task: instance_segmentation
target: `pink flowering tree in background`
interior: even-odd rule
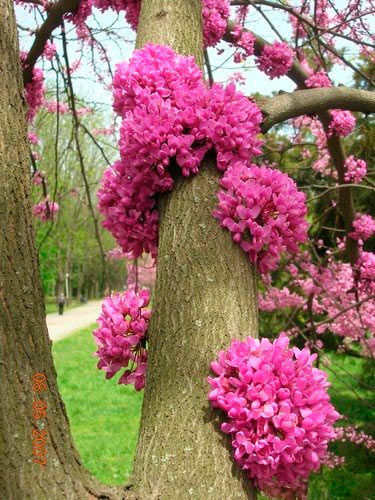
[[[30,221],[33,213],[43,244],[57,229],[69,196],[80,201],[90,222],[101,267],[101,290],[108,290],[94,334],[98,367],[108,377],[145,391],[138,443],[130,483],[124,488],[101,485],[83,468],[71,438],[66,414],[57,389],[40,290],[35,291],[35,307],[16,322],[4,315],[6,373],[30,378],[36,370],[48,374],[47,406],[50,412],[46,428],[51,443],[50,458],[43,472],[46,482],[34,481],[39,471],[22,461],[24,428],[31,406],[14,400],[0,430],[5,445],[13,435],[21,436],[7,458],[12,470],[4,479],[4,498],[17,489],[38,498],[54,490],[57,498],[256,498],[256,490],[274,498],[306,498],[310,475],[323,467],[340,467],[346,459],[328,448],[331,441],[350,442],[374,451],[374,440],[331,405],[325,368],[336,374],[345,368],[330,365],[330,350],[365,360],[371,372],[375,356],[375,251],[371,240],[375,233],[375,220],[365,193],[374,191],[372,157],[358,144],[371,134],[369,114],[375,112],[374,81],[374,44],[370,28],[375,12],[373,1],[340,4],[323,0],[292,4],[262,0],[249,1],[209,0],[59,0],[55,2],[15,1],[22,52],[4,57],[4,88],[16,81],[21,96],[20,70],[25,104],[25,124],[12,114],[23,138],[14,148],[6,118],[0,124],[9,143],[4,164],[22,163],[24,178],[15,176],[6,201],[16,189],[28,194],[16,200],[26,222],[11,211],[3,234],[23,223],[30,235],[25,246],[33,275],[23,268],[22,289],[39,282]],[[0,28],[4,47],[15,46],[15,23],[9,0],[0,0]],[[19,333],[16,324],[26,325],[34,314],[30,336],[17,348],[27,360],[18,365],[12,350]],[[37,134],[52,115],[54,133],[53,156],[47,161],[48,134]],[[126,265],[115,289],[109,265],[122,260]],[[260,74],[275,92],[255,93],[252,83]],[[16,239],[6,239],[6,263],[20,250]],[[4,296],[18,297],[13,280],[7,278]],[[7,304],[6,311],[22,311],[21,301]],[[5,393],[13,394],[12,377],[6,376]],[[267,40],[256,31],[260,20],[267,29]],[[113,115],[104,101],[112,94]],[[33,186],[33,207],[30,211],[29,184]],[[5,276],[15,274],[11,266]]]

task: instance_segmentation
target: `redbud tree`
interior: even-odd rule
[[[1,497],[64,498],[256,498],[256,488],[278,498],[305,497],[309,474],[323,465],[339,466],[341,459],[327,451],[332,438],[374,443],[355,428],[332,428],[339,415],[328,400],[326,374],[312,365],[324,359],[325,340],[332,337],[342,351],[374,359],[375,255],[368,244],[375,231],[375,219],[356,208],[356,195],[362,188],[372,190],[371,165],[354,153],[355,136],[364,132],[355,121],[375,111],[375,99],[371,91],[339,85],[340,68],[357,77],[365,88],[372,88],[373,41],[369,27],[374,13],[372,2],[348,2],[339,6],[326,0],[289,4],[267,1],[189,0],[70,0],[17,2],[19,33],[27,33],[28,45],[19,52],[15,16],[10,0],[0,0],[1,80],[0,84],[1,206],[1,345],[2,401],[0,434],[2,446]],[[31,217],[53,225],[62,208],[42,168],[44,146],[39,144],[37,120],[45,112],[71,116],[72,130],[70,148],[74,148],[102,264],[103,280],[108,283],[107,258],[135,259],[128,269],[127,292],[106,297],[94,336],[97,344],[98,367],[110,378],[120,372],[119,381],[145,390],[140,430],[130,483],[122,488],[102,485],[84,469],[71,437],[65,408],[58,391],[46,324]],[[116,121],[100,128],[86,127],[85,117],[94,110],[79,97],[76,74],[87,53],[94,82],[112,94]],[[32,459],[30,433],[39,428],[32,416],[32,374],[44,373],[48,381],[43,393],[47,408],[44,427],[48,441],[48,460],[41,471]],[[89,185],[81,135],[89,137],[102,156],[103,172],[97,194],[103,227],[113,235],[119,248],[105,253],[96,205]],[[122,48],[128,41],[105,22],[109,13],[122,17],[136,34],[136,48],[127,60],[112,68],[108,39]],[[270,97],[246,94],[240,88],[247,73],[254,80],[258,71],[274,82],[288,77],[296,88]],[[259,342],[258,310],[281,315],[282,328],[266,331]],[[215,82],[223,79],[213,66],[213,55],[218,68],[229,60],[238,68],[226,83]],[[158,265],[151,313],[147,284],[154,262]],[[270,29],[267,41],[256,32],[252,18],[265,20]],[[115,138],[117,157],[110,161],[104,144],[107,137]],[[283,171],[283,158],[291,152],[295,175]],[[285,18],[282,31],[274,21],[280,13]],[[24,26],[23,8],[35,22]],[[321,230],[326,220],[333,224],[328,234]],[[297,170],[308,171],[308,185]],[[48,84],[55,92],[55,98],[47,97]],[[31,183],[40,193],[30,198]],[[45,75],[48,71],[56,77],[53,84]]]

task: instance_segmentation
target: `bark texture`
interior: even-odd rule
[[[83,468],[71,437],[64,405],[59,395],[46,325],[44,305],[33,231],[29,188],[29,163],[27,147],[25,108],[22,92],[22,82],[15,20],[12,0],[0,0],[0,202],[0,346],[1,350],[0,371],[0,496],[1,500],[82,499],[98,497],[107,498],[117,498],[116,490],[101,485]],[[32,431],[44,428],[46,432],[47,463],[44,467],[33,461],[32,440]],[[33,392],[32,375],[38,372],[46,373],[47,387],[43,392]],[[45,418],[33,418],[33,403],[35,399],[44,401],[48,405]]]
[[[229,345],[231,338],[257,334],[256,276],[243,251],[233,243],[228,232],[222,230],[210,213],[216,205],[219,175],[213,160],[205,159],[199,174],[187,179],[176,177],[174,190],[159,199],[160,214],[159,253],[154,306],[149,335],[149,365],[142,412],[141,427],[131,481],[133,490],[142,492],[141,499],[218,499],[255,498],[255,492],[233,461],[229,439],[220,431],[219,412],[211,410],[207,398],[209,387],[205,379],[210,373],[209,366],[219,351]],[[159,0],[143,0],[137,40],[138,48],[149,42],[168,44],[180,53],[193,55],[200,66],[203,60],[201,6],[200,0],[178,0],[174,2]]]

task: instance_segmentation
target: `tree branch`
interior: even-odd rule
[[[375,113],[375,93],[366,90],[352,89],[341,87],[312,88],[312,89],[298,90],[292,93],[283,93],[259,103],[260,107],[265,118],[262,123],[262,132],[265,133],[276,124],[281,123],[289,119],[304,115],[314,115],[332,109],[338,109],[371,113]]]
[[[73,12],[78,8],[80,0],[59,0],[46,9],[47,11],[47,18],[35,33],[35,38],[27,56],[25,68],[23,72],[23,78],[24,84],[31,82],[33,68],[36,62],[43,52],[46,44],[52,33],[62,23],[64,14]]]

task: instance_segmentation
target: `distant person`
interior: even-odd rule
[[[64,293],[61,293],[58,298],[58,301],[59,315],[63,315],[64,306],[65,302],[65,298]]]

